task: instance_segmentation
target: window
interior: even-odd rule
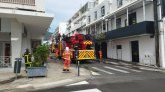
[[[102,6],[101,9],[101,16],[102,18],[105,14],[105,6]]]
[[[162,8],[161,6],[162,10],[162,15],[164,18],[165,14],[165,0],[161,0],[162,4]]]
[[[120,28],[121,26],[121,18],[117,18],[119,19],[116,19],[116,28]]]
[[[123,4],[123,0],[117,0],[117,6],[118,8],[122,6]]]
[[[97,18],[97,11],[94,12],[95,16],[95,21]]]
[[[104,32],[106,29],[106,25],[104,20],[103,23],[102,28]]]
[[[137,24],[136,23],[136,11],[135,13],[129,14],[129,25]]]
[[[121,45],[117,45],[117,49],[122,49],[122,46]]]
[[[91,21],[91,17],[89,15],[88,17],[88,23],[92,22]]]

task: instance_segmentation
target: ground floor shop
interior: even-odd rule
[[[147,65],[156,65],[155,54],[155,39],[149,35],[140,35],[142,36],[137,36],[124,38],[118,39],[109,40],[107,43],[107,57],[109,58],[121,60],[130,62],[134,62]]]
[[[24,53],[26,49],[30,49],[28,50],[32,53],[35,49],[36,47],[42,43],[43,39],[43,38],[49,27],[53,18],[52,16],[42,15],[38,16],[32,15],[26,15],[14,14],[14,16],[10,12],[9,14],[1,13],[0,12],[1,17],[0,18],[0,68],[3,67],[13,67],[14,65],[15,58],[21,58]],[[4,17],[7,16],[9,17]]]

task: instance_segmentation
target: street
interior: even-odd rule
[[[87,64],[82,64],[81,67],[85,67],[85,68],[90,70],[92,76],[91,77],[91,78],[85,81],[82,81],[77,83],[64,86],[50,89],[46,89],[38,92],[164,92],[163,90],[165,87],[165,74],[158,71],[154,71],[154,69],[149,68],[145,68],[141,66],[134,65],[121,62],[115,62],[103,63],[93,62],[95,63]]]

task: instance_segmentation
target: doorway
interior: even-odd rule
[[[10,55],[10,44],[9,43],[5,43],[5,57],[9,57]]]
[[[139,42],[137,41],[131,41],[131,45],[132,57],[132,62],[140,63],[139,62]]]
[[[117,58],[118,60],[122,60],[122,45],[117,45],[116,48],[117,48],[116,53],[117,51]]]
[[[107,43],[106,42],[102,42],[101,44],[102,56],[103,54],[102,58],[106,59],[107,57]]]

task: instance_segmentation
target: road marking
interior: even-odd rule
[[[125,69],[136,72],[143,72],[141,71],[129,68],[119,66],[115,66],[119,68]]]
[[[24,85],[20,85],[17,87],[15,88],[23,88],[32,87],[32,84],[26,84]]]
[[[96,67],[91,67],[94,69],[108,74],[115,74],[101,69],[100,69]]]
[[[114,62],[110,62],[111,64],[118,65],[118,63]]]
[[[89,89],[76,91],[70,91],[73,92],[103,92],[96,88],[93,89]]]
[[[80,82],[67,85],[65,86],[72,86],[81,85],[90,84],[86,81],[82,81]]]
[[[113,70],[118,71],[124,73],[130,73],[127,71],[123,70],[110,67],[106,66],[104,66],[104,68]]]
[[[92,71],[91,70],[92,75],[101,75],[99,73]]]
[[[158,71],[159,72],[163,70],[161,70],[152,68],[140,67],[141,70],[145,70],[152,71]]]
[[[54,82],[45,83],[43,84],[33,85],[33,87],[37,89],[38,88],[45,88],[50,87],[56,85],[58,85],[64,83],[68,83],[74,81],[71,79],[67,79],[63,80]]]
[[[121,64],[126,65],[131,65],[133,64],[123,63],[125,62],[120,62]]]

